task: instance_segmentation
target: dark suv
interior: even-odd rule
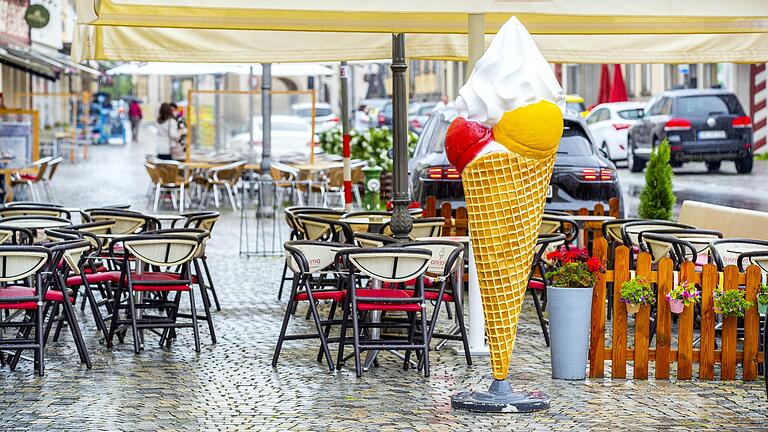
[[[649,159],[652,150],[665,138],[669,140],[671,151],[671,164],[676,167],[682,166],[684,162],[704,161],[710,173],[718,171],[723,160],[734,160],[738,173],[751,173],[753,165],[753,142],[751,120],[745,113],[735,94],[729,91],[712,89],[684,89],[663,92],[650,100],[639,123],[633,126],[628,133],[628,164],[631,171],[640,173]]]
[[[623,198],[615,166],[596,149],[584,121],[579,115],[566,113],[564,120],[564,132],[560,143],[547,197],[546,209],[561,211],[576,211],[582,208],[592,209],[599,202],[606,205],[611,198]],[[412,198],[423,206],[430,195],[435,196],[439,202],[447,201],[451,203],[452,207],[465,206],[463,188],[460,175],[448,160],[444,150],[446,133],[450,122],[458,115],[454,109],[447,108],[433,113],[425,124],[409,164],[410,183]]]

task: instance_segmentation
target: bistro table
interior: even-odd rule
[[[586,247],[588,238],[585,227],[591,228],[599,223],[600,225],[604,222],[616,219],[612,216],[594,215],[571,215],[566,218],[573,220],[579,225],[580,231],[579,242],[578,247]]]

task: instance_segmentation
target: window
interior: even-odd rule
[[[587,118],[586,122],[591,125],[592,124],[603,121],[608,120],[609,116],[608,114],[608,110],[604,108],[598,110],[592,114]]]
[[[648,114],[652,116],[655,115],[661,115],[662,113],[662,106],[667,99],[668,98],[660,98],[656,99],[657,98],[650,100],[649,105]]]
[[[620,118],[630,120],[634,120],[639,119],[643,117],[643,108],[637,108],[635,109],[631,109],[618,111],[617,113]]]
[[[672,110],[672,99],[670,98],[664,98],[661,105],[660,110],[660,114],[665,115],[670,115]]]
[[[579,130],[566,126],[559,144],[557,152],[558,155],[576,156],[587,156],[593,154],[593,148],[588,138]]]
[[[735,95],[724,94],[722,95],[707,95],[684,97],[679,98],[677,104],[677,115],[684,117],[704,116],[721,114],[744,115],[743,110],[738,101]]]

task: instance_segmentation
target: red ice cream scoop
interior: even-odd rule
[[[457,117],[451,124],[448,129],[446,136],[445,146],[448,159],[460,174],[464,169],[480,152],[487,144],[494,140],[492,129],[487,127],[480,123],[468,120],[462,117]]]

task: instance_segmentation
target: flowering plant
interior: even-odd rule
[[[746,309],[752,306],[752,302],[746,300],[745,292],[739,289],[729,290],[725,291],[721,289],[714,291],[714,306],[715,312],[731,317],[744,317]]]
[[[580,288],[593,287],[605,271],[605,268],[599,258],[590,256],[585,250],[555,250],[546,255],[547,260],[553,264],[554,270],[546,273],[546,277],[550,280],[551,285],[557,287],[571,287]]]
[[[762,284],[759,289],[756,295],[757,301],[759,305],[768,305],[768,285],[764,284]]]
[[[683,281],[677,284],[674,289],[669,292],[666,296],[667,300],[682,300],[685,307],[698,303],[701,298],[701,292],[697,290],[695,284],[690,283],[687,281]]]
[[[628,304],[640,305],[643,304],[651,306],[656,303],[656,297],[649,281],[645,277],[638,276],[622,284],[620,292],[620,300]]]

